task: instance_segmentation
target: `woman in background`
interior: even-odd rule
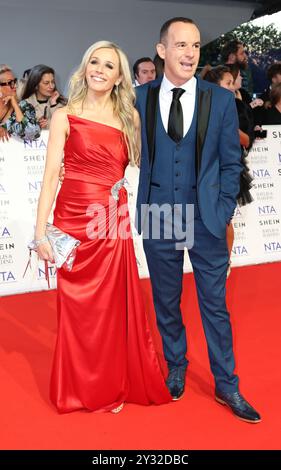
[[[263,116],[263,120],[262,124],[269,125],[281,125],[281,83],[278,83],[273,85],[270,91],[270,100],[269,105],[264,111]]]
[[[250,191],[252,184],[252,180],[246,161],[247,152],[249,151],[254,139],[254,124],[252,110],[247,104],[242,101],[242,97],[240,91],[242,80],[239,67],[234,64],[225,66],[220,66],[210,69],[206,69],[206,72],[202,78],[216,84],[229,90],[235,94],[235,100],[238,114],[239,124],[239,133],[241,148],[241,162],[243,165],[243,169],[240,176],[240,191],[237,197],[237,201],[240,206],[243,206],[253,201]],[[230,258],[234,240],[234,230],[232,222],[227,227],[227,241],[229,256]],[[230,273],[230,259],[227,273],[227,277]]]
[[[54,69],[48,66],[40,64],[32,68],[29,72],[23,93],[22,98],[31,104],[32,104],[35,109],[37,118],[42,129],[48,129],[49,127],[51,118],[55,110],[66,105],[66,100],[56,88],[55,75]]]
[[[40,136],[40,127],[36,119],[35,111],[32,105],[23,100],[18,102],[16,94],[17,86],[17,79],[9,66],[5,64],[1,64],[0,67],[0,140],[4,141],[8,141],[10,136],[16,136],[28,140],[34,140]]]

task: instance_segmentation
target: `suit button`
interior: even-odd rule
[[[178,162],[179,164],[179,160],[175,160],[176,165]]]
[[[178,189],[176,186],[175,191],[178,191],[179,188]]]
[[[175,175],[176,177],[180,176],[180,173],[176,173]]]
[[[177,143],[176,148],[178,151],[181,147],[181,145],[179,144],[178,145]]]

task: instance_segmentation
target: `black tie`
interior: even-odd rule
[[[183,115],[181,103],[180,98],[185,91],[184,89],[180,88],[174,88],[171,90],[173,93],[173,97],[170,109],[168,123],[168,134],[175,142],[179,142],[183,136]]]

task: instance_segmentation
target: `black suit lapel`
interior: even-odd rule
[[[198,108],[197,131],[196,154],[196,174],[198,178],[201,166],[202,153],[206,135],[209,121],[211,105],[211,101],[212,93],[211,89],[203,90],[198,87]]]
[[[147,94],[146,107],[146,128],[148,148],[149,152],[149,156],[150,166],[152,166],[154,158],[155,150],[155,138],[157,118],[157,104],[160,88],[160,84],[156,87],[149,87]]]

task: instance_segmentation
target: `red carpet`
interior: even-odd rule
[[[128,404],[119,415],[78,412],[59,416],[48,400],[49,375],[55,338],[56,321],[55,291],[6,297],[1,299],[0,314],[0,449],[277,449],[281,449],[280,424],[281,419],[280,404],[281,376],[280,371],[281,358],[280,339],[281,322],[280,289],[281,263],[263,265],[233,269],[228,282],[228,305],[232,320],[237,367],[242,392],[261,414],[263,419],[262,424],[252,425],[238,420],[224,407],[215,402],[213,396],[213,381],[210,373],[205,343],[195,295],[193,275],[186,275],[184,280],[183,309],[189,343],[188,355],[190,362],[185,396],[181,401],[160,407],[144,407]],[[143,280],[142,284],[148,311],[153,314],[152,301],[149,280]]]

